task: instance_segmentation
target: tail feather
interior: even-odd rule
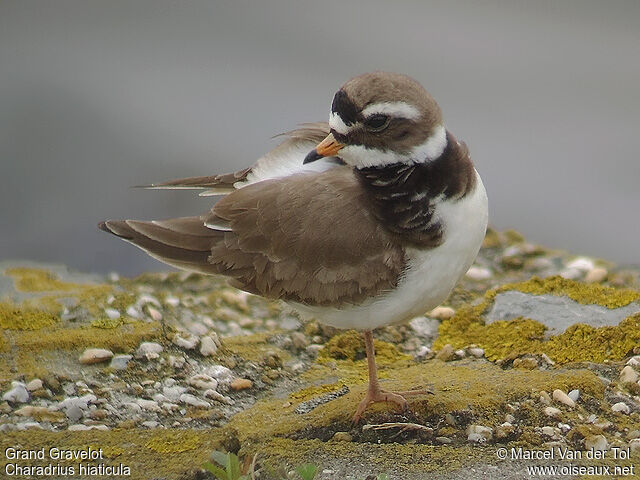
[[[140,248],[153,257],[163,262],[181,269],[194,270],[203,273],[218,273],[219,268],[209,263],[208,259],[211,254],[211,248],[221,239],[224,233],[206,228],[198,217],[185,217],[183,218],[154,222],[148,222],[129,220],[110,220],[99,223],[98,227],[104,231],[115,235]]]

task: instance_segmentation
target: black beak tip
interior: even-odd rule
[[[321,158],[323,158],[323,156],[318,153],[316,149],[313,149],[308,153],[303,162],[303,164],[307,164],[315,161]]]

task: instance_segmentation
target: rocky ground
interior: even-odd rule
[[[99,478],[130,472],[128,478],[208,478],[200,469],[213,450],[230,451],[249,461],[257,454],[258,479],[296,478],[294,468],[309,461],[319,467],[317,478],[362,479],[386,473],[390,479],[452,478],[529,478],[531,466],[552,464],[566,469],[544,478],[583,478],[617,468],[618,478],[633,478],[640,470],[640,270],[550,250],[526,242],[516,232],[489,232],[478,259],[446,304],[401,326],[387,327],[375,332],[378,363],[384,389],[431,391],[409,397],[410,411],[401,413],[382,403],[371,407],[357,426],[350,419],[367,385],[364,345],[358,334],[328,328],[314,322],[303,324],[280,304],[240,292],[210,277],[182,273],[148,274],[132,279],[71,273],[63,267],[22,262],[0,262],[0,467],[5,475],[19,467],[17,478],[46,478],[30,467],[58,467],[58,477]],[[81,470],[78,455],[89,448],[101,450],[102,459],[86,459],[83,464],[104,470]],[[51,458],[50,447],[76,453],[76,458]],[[45,448],[45,458],[21,458],[35,451]],[[555,456],[541,460],[544,451]]]

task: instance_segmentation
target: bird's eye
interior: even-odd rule
[[[381,114],[376,114],[367,118],[364,122],[366,128],[372,131],[380,131],[384,129],[388,126],[389,122],[389,116]]]

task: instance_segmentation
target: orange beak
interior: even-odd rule
[[[339,150],[343,148],[345,145],[337,141],[331,132],[327,137],[318,144],[315,149],[310,152],[305,158],[303,162],[305,164],[309,163],[324,157],[331,156],[335,156]]]

